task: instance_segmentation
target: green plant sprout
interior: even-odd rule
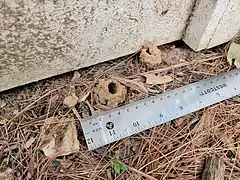
[[[121,155],[117,154],[114,159],[111,160],[111,163],[113,167],[116,174],[118,174],[122,171],[124,171],[128,170],[127,166],[123,163],[120,161],[120,156]]]

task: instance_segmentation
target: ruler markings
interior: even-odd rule
[[[239,69],[236,69],[227,73],[193,83],[149,98],[108,111],[99,116],[89,117],[81,122],[83,130],[89,150],[92,150],[107,144],[146,130],[156,126],[170,121],[206,107],[234,96],[240,94],[240,80]]]

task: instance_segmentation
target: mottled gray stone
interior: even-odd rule
[[[145,41],[154,41],[159,45],[181,39],[183,33],[185,29],[186,22],[191,12],[194,0],[124,0],[118,1],[106,0],[22,0],[0,0],[0,91],[60,74],[115,58],[132,53],[139,49]]]

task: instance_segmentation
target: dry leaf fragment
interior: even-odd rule
[[[90,95],[90,91],[89,91],[81,97],[79,101],[80,102],[85,101],[88,97]]]
[[[143,76],[147,77],[146,78],[146,83],[152,85],[159,84],[163,84],[168,83],[174,80],[173,79],[171,76],[165,75],[164,76],[153,74],[147,74]]]
[[[240,96],[236,96],[232,97],[232,100],[236,102],[240,102]]]
[[[7,104],[6,101],[0,99],[0,108],[4,108]]]
[[[126,90],[125,86],[121,85],[120,83],[115,80],[109,79],[111,80],[100,80],[98,85],[94,88],[94,96],[95,100],[99,103],[107,106],[111,108],[113,108],[118,107],[119,103],[121,103],[125,100],[127,91]]]
[[[69,107],[73,107],[77,104],[78,100],[78,97],[74,94],[76,93],[72,93],[72,95],[70,96],[65,97],[64,102],[63,103]]]
[[[240,44],[238,44],[234,42],[232,42],[228,51],[227,59],[230,65],[234,65],[238,68],[240,68]]]
[[[153,43],[149,42],[145,44],[142,49],[140,55],[140,59],[144,64],[145,62],[148,67],[153,67],[153,66],[161,63],[162,61],[160,48],[159,50],[156,45]]]
[[[46,121],[45,125],[42,129],[42,133],[41,140],[42,148],[41,148],[46,156],[52,158],[59,156],[67,155],[78,151],[79,149],[79,142],[77,138],[77,134],[76,125],[74,119],[63,118],[59,119],[55,117],[52,117],[45,120]]]
[[[28,148],[34,143],[35,139],[36,138],[32,137],[26,142],[25,146],[26,150]]]
[[[0,121],[0,125],[5,125],[7,121],[6,119],[1,119]]]

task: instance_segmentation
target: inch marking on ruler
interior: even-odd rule
[[[137,102],[114,109],[97,116],[93,116],[81,121],[82,128],[84,133],[87,144],[89,150],[93,150],[102,146],[143,131],[183,116],[214,104],[240,94],[240,69],[236,69],[229,72],[193,83],[161,94],[156,96],[141,100]]]

